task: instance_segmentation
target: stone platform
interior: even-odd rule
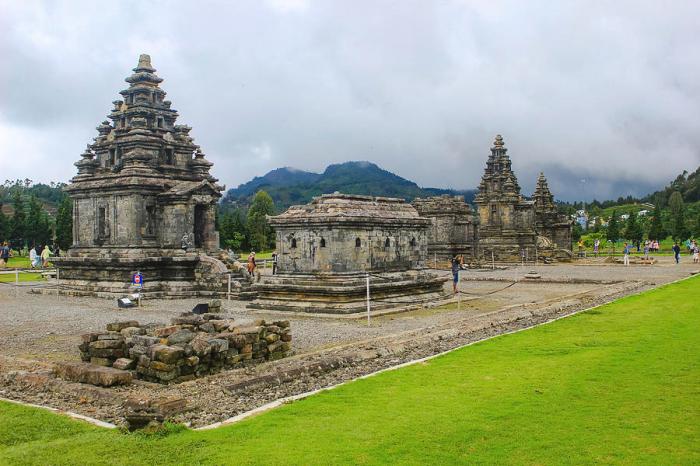
[[[268,277],[264,282],[253,284],[253,290],[257,292],[257,299],[246,306],[249,309],[272,311],[336,314],[349,314],[366,312],[367,286],[365,273],[331,274],[320,274],[287,274]],[[452,296],[444,291],[444,284],[448,278],[429,271],[419,270],[413,270],[402,272],[370,273],[370,297],[372,310],[383,310],[411,305],[431,303],[447,299]]]

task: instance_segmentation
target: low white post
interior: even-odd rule
[[[17,269],[15,269],[15,285],[18,286],[19,282],[19,270]]]
[[[492,270],[495,270],[495,264],[494,253],[495,252],[491,251],[492,261]]]
[[[228,283],[227,296],[227,300],[229,300],[230,302],[231,290],[231,275],[232,274],[228,273]]]
[[[458,312],[461,312],[461,292],[459,289],[459,281],[457,286],[458,304]]]
[[[370,326],[370,282],[369,273],[367,273],[366,276],[366,294],[367,316],[367,325]]]

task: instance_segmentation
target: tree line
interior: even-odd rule
[[[0,241],[7,241],[14,249],[22,249],[40,245],[54,245],[65,251],[72,244],[72,204],[66,194],[62,192],[63,184],[33,184],[31,180],[6,181],[0,188]],[[46,199],[55,199],[59,205],[55,215],[51,215],[45,205]],[[4,205],[11,206],[12,215],[7,215],[4,211]]]
[[[217,219],[217,227],[220,237],[220,244],[222,248],[238,251],[247,250],[261,251],[273,249],[275,245],[275,238],[266,216],[275,214],[275,208],[273,200],[266,191],[262,190],[256,193],[248,209],[230,207],[226,205],[220,204]]]

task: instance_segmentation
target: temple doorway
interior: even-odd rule
[[[205,234],[205,223],[206,205],[199,204],[195,205],[194,218],[194,242],[195,248],[199,248],[203,247]]]

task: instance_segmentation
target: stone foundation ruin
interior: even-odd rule
[[[114,370],[128,371],[138,379],[160,383],[181,382],[191,380],[221,371],[278,359],[291,355],[291,329],[288,321],[276,321],[268,324],[263,320],[256,321],[249,325],[238,325],[232,320],[215,313],[194,314],[187,312],[173,319],[170,326],[142,325],[135,321],[114,322],[107,325],[106,331],[84,334],[79,348],[82,361],[89,364],[79,364],[73,363],[59,364],[58,375],[69,380],[100,385],[124,384],[130,382],[130,377],[115,375]],[[100,365],[111,370],[100,369]]]

